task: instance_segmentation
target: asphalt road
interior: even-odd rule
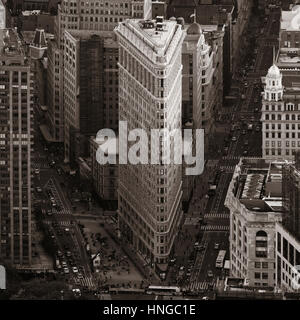
[[[68,178],[63,173],[59,174],[55,164],[53,167],[49,164],[53,160],[57,162],[55,151],[45,149],[43,141],[38,128],[38,112],[36,112],[35,134],[35,141],[34,148],[35,152],[32,161],[33,168],[40,170],[34,173],[33,181],[34,193],[34,202],[40,204],[40,208],[46,210],[37,214],[43,214],[43,222],[47,225],[53,237],[52,241],[57,245],[63,256],[59,258],[61,264],[64,260],[70,273],[64,273],[62,269],[58,274],[59,277],[76,287],[85,287],[88,289],[95,289],[95,281],[91,272],[89,258],[87,254],[83,237],[76,221],[76,217],[72,213],[72,205],[67,197],[66,182]],[[51,193],[58,207],[57,209],[53,208],[47,190],[51,190]],[[73,272],[71,267],[77,267],[82,275],[79,280],[78,272]],[[36,187],[41,187],[42,192],[37,192]],[[71,257],[67,257],[67,251],[71,251]],[[52,211],[52,215],[47,214],[48,209]]]
[[[261,157],[261,126],[260,122],[261,96],[262,89],[261,84],[261,76],[265,76],[273,61],[273,45],[278,43],[280,12],[278,9],[270,13],[265,22],[260,21],[258,16],[254,18],[254,23],[251,23],[251,30],[257,37],[256,41],[257,47],[249,47],[249,50],[245,50],[248,56],[252,54],[254,58],[252,62],[248,62],[253,58],[248,58],[247,62],[244,61],[241,69],[247,64],[252,64],[252,71],[247,71],[244,77],[237,77],[237,83],[232,85],[238,88],[240,94],[236,104],[227,110],[224,107],[221,113],[225,114],[229,112],[228,131],[227,142],[228,152],[222,155],[218,163],[217,169],[221,171],[221,177],[217,187],[216,195],[210,198],[206,207],[204,216],[206,224],[202,229],[206,229],[199,236],[200,246],[204,247],[205,249],[197,253],[191,275],[188,279],[187,287],[192,291],[201,292],[206,292],[216,287],[219,278],[225,277],[223,271],[215,267],[216,260],[219,250],[223,249],[227,251],[226,260],[229,259],[229,232],[225,226],[229,227],[229,210],[223,206],[235,166],[242,156],[251,157]],[[238,129],[229,132],[231,125],[235,124]],[[249,123],[253,124],[253,130],[246,130]],[[220,246],[217,250],[213,248],[216,242]],[[208,275],[208,271],[212,271],[213,275],[212,277]],[[217,231],[220,226],[223,226],[223,231]],[[236,141],[231,141],[234,136]],[[242,100],[242,94],[246,96]],[[263,29],[262,34],[259,30]],[[259,38],[256,34],[260,34]]]

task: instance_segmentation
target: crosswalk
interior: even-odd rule
[[[57,221],[57,223],[61,226],[69,226],[71,225],[71,221],[65,220],[67,221]],[[44,224],[45,223],[49,225],[52,225],[52,221],[48,220],[44,220]]]
[[[50,167],[48,163],[47,159],[42,159],[36,160],[38,159],[33,159],[31,164],[33,169],[49,169]]]
[[[85,277],[81,279],[79,279],[81,285],[86,287],[93,288],[95,287],[94,281],[93,281],[92,277]]]
[[[221,219],[226,219],[230,217],[230,215],[225,213],[208,213],[210,214],[206,214],[205,213],[204,218],[208,219],[212,218]]]
[[[62,226],[70,226],[71,224],[71,222],[69,221],[59,221],[58,223]]]
[[[219,225],[202,225],[200,228],[201,231],[229,231],[229,226]]]
[[[225,166],[220,166],[220,169],[225,171],[226,172],[234,172],[235,168],[235,165],[229,165]]]
[[[229,156],[224,156],[223,155],[222,160],[240,160],[240,158],[244,158],[244,156],[240,155],[241,156],[237,156],[227,155]],[[256,159],[260,157],[256,156],[246,156],[245,158],[252,159]]]
[[[70,210],[64,209],[59,210],[55,209],[53,209],[53,213],[56,214],[68,215],[72,214]]]
[[[184,224],[185,225],[198,225],[199,223],[199,218],[186,218]]]
[[[230,155],[226,156],[224,156],[223,155],[222,160],[238,160],[242,157],[240,156],[235,156]]]
[[[215,289],[216,285],[215,281],[214,283],[213,283],[206,281],[195,281],[190,284],[188,289],[191,291],[205,291],[209,289],[209,288],[214,289]]]

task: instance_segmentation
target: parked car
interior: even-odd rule
[[[79,272],[77,267],[76,266],[72,267],[73,274],[74,273],[78,273]]]
[[[40,187],[36,187],[36,191],[39,193],[43,192],[42,191],[42,188]]]
[[[69,274],[69,269],[66,267],[64,267],[63,270],[65,274]]]
[[[66,261],[63,260],[61,263],[61,264],[63,267],[67,267],[67,265]]]

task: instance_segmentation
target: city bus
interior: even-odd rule
[[[181,291],[180,287],[172,286],[156,286],[150,285],[147,290],[146,292],[147,294],[164,295],[179,295]]]
[[[220,250],[217,257],[216,262],[216,268],[223,268],[225,258],[226,252],[225,250]]]

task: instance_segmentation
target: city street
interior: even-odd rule
[[[256,45],[245,52],[249,52],[242,62],[242,66],[249,65],[243,76],[237,75],[232,87],[239,92],[237,103],[229,107],[223,107],[221,114],[221,119],[227,119],[227,126],[224,141],[224,150],[216,164],[216,169],[220,176],[215,195],[207,199],[203,215],[198,209],[198,218],[195,214],[195,208],[201,207],[202,199],[197,198],[197,187],[194,193],[194,206],[190,207],[189,211],[186,217],[186,222],[193,221],[188,217],[193,217],[194,226],[183,225],[183,239],[185,244],[187,243],[186,251],[194,260],[184,260],[176,255],[176,249],[174,256],[178,257],[175,267],[187,270],[176,283],[182,283],[186,289],[193,292],[204,293],[216,288],[218,281],[224,277],[224,270],[216,268],[216,260],[219,250],[226,250],[225,260],[229,260],[229,212],[224,204],[232,174],[236,165],[241,157],[261,157],[261,132],[260,115],[262,86],[261,77],[266,75],[268,69],[273,63],[273,45],[278,46],[278,39],[280,16],[280,10],[273,10],[265,21],[260,21],[259,17],[254,16],[250,22],[249,33],[261,35],[256,40]],[[200,250],[193,248],[194,243],[199,243]],[[182,243],[181,234],[178,241]],[[176,272],[183,273],[178,268]],[[218,125],[224,125],[221,121]],[[200,216],[203,220],[199,222]],[[199,180],[204,177],[199,176]],[[249,57],[253,54],[254,58]],[[259,32],[261,28],[263,32]],[[230,95],[234,95],[233,91]]]

